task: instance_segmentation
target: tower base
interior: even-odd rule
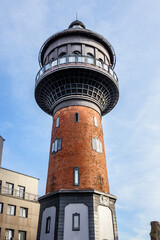
[[[118,240],[117,226],[115,210],[115,205],[116,197],[112,195],[101,192],[94,190],[60,190],[43,196],[39,198],[40,205],[39,226],[38,224],[37,240]]]

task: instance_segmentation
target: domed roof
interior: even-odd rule
[[[84,28],[85,29],[86,28],[84,24],[80,21],[78,20],[73,21],[71,24],[70,24],[68,28]]]

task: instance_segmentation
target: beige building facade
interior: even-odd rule
[[[17,172],[7,169],[1,167],[0,164],[0,240],[36,240],[37,233],[37,229],[39,213],[39,205],[37,196],[38,192],[38,178],[33,177]],[[0,155],[2,156],[2,149],[1,147]]]

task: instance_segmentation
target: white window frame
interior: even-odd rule
[[[26,231],[23,231],[19,230],[18,233],[18,240],[26,240]],[[23,234],[25,235],[20,235]]]
[[[14,184],[7,182],[6,183],[6,193],[10,195],[13,195],[14,189]]]
[[[14,230],[12,229],[5,229],[5,239],[10,240],[14,239]]]

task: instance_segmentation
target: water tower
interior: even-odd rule
[[[46,190],[46,194],[39,199],[41,205],[37,238],[39,240],[118,240],[115,206],[116,197],[110,194],[109,189],[101,118],[113,109],[117,102],[119,97],[118,77],[114,71],[116,59],[114,50],[110,43],[102,36],[92,31],[88,30],[82,22],[76,20],[70,24],[69,28],[53,35],[42,45],[39,55],[39,59],[40,69],[36,77],[35,90],[35,99],[40,108],[48,114],[52,116],[53,120],[47,181]]]

